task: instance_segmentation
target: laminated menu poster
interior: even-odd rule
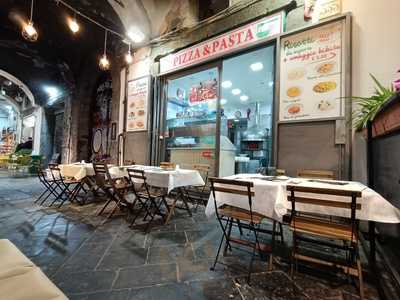
[[[280,113],[279,120],[283,122],[287,121],[327,119],[333,119],[343,117],[343,94],[344,88],[342,72],[343,46],[342,38],[344,24],[340,21],[293,35],[282,39],[281,44],[280,104]]]
[[[129,132],[136,131],[140,131],[147,130],[148,103],[149,87],[149,77],[137,79],[128,82],[127,91],[127,123],[126,130]]]

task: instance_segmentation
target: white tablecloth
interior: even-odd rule
[[[68,177],[73,178],[76,180],[80,180],[87,176],[93,176],[95,175],[94,171],[93,166],[91,163],[76,163],[72,164],[68,164],[60,165],[59,166],[61,173],[64,177]]]
[[[164,170],[158,167],[136,165],[134,166],[113,167],[109,169],[111,176],[116,177],[121,177],[128,176],[127,168],[132,168],[144,170],[146,178],[147,183],[152,186],[164,188],[167,188],[169,192],[176,188],[181,187],[195,185],[205,185],[204,181],[199,172],[196,170],[181,169],[177,170]]]
[[[361,210],[357,210],[356,214],[356,218],[360,220],[366,220],[387,223],[400,223],[400,210],[395,207],[380,195],[376,192],[360,183],[356,182],[350,182],[345,185],[333,185],[325,183],[310,182],[308,179],[290,179],[286,181],[269,181],[256,179],[262,175],[254,174],[241,174],[228,177],[226,178],[250,181],[254,183],[253,211],[275,220],[281,221],[283,216],[291,209],[291,203],[287,199],[287,193],[286,188],[287,184],[294,183],[297,185],[330,189],[337,189],[361,191],[363,196],[356,201],[361,204]],[[301,204],[296,204],[296,210],[300,211],[318,213],[334,216],[349,217],[349,210],[338,208]],[[248,204],[247,197],[216,192],[217,203],[217,207],[227,204],[238,207],[248,209]],[[213,197],[211,193],[206,209],[206,215],[209,217],[215,213],[215,206]],[[338,201],[342,199],[337,197],[324,195],[324,199],[330,199]]]

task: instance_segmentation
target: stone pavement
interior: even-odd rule
[[[32,202],[40,194],[42,188],[36,178],[0,178],[0,238],[10,239],[26,255],[42,268],[52,281],[72,299],[120,300],[137,299],[331,299],[358,299],[358,290],[342,276],[300,267],[294,281],[288,276],[288,266],[284,259],[287,253],[288,229],[284,227],[286,238],[285,244],[280,246],[278,253],[284,258],[276,257],[273,272],[267,272],[266,262],[257,259],[254,264],[254,271],[250,286],[246,282],[246,277],[249,255],[243,251],[235,250],[221,260],[225,264],[218,264],[215,272],[210,270],[221,234],[221,230],[215,220],[206,218],[201,208],[191,218],[184,212],[175,215],[168,226],[155,226],[146,235],[141,227],[129,228],[124,216],[118,216],[103,225],[104,218],[94,215],[101,204],[89,204],[84,206],[66,205],[60,209],[41,207]],[[367,299],[379,299],[376,289],[370,283],[367,276],[365,284]]]

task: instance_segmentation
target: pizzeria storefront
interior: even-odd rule
[[[213,175],[226,176],[238,173],[253,173],[260,168],[276,167],[284,169],[290,174],[301,168],[309,168],[334,170],[337,178],[348,178],[350,155],[350,130],[348,123],[351,110],[343,99],[350,95],[349,44],[350,15],[341,15],[312,25],[300,30],[285,32],[285,12],[280,12],[255,21],[161,58],[158,77],[159,90],[155,90],[152,108],[153,113],[148,125],[152,127],[150,162],[156,164],[162,161],[170,161],[183,166],[201,163],[210,165]]]

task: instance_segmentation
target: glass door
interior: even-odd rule
[[[217,108],[219,89],[219,74],[218,67],[209,67],[200,71],[193,71],[189,74],[167,79],[165,118],[164,142],[165,150],[165,160],[178,164],[182,167],[189,167],[195,164],[208,164],[211,168],[210,175],[217,174],[215,169],[216,161],[216,148],[217,144],[216,135],[218,125],[217,118]]]
[[[273,104],[274,94],[274,75],[275,46],[272,45],[223,60],[222,66],[221,95],[220,103],[221,107],[221,130],[219,172],[220,177],[240,173],[254,173],[260,168],[269,167],[271,163],[272,151]]]

